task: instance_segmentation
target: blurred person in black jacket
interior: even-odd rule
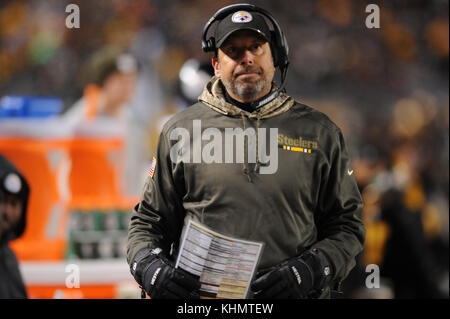
[[[391,229],[389,238],[386,243],[384,258],[381,267],[381,273],[392,279],[396,298],[404,299],[425,298],[449,298],[440,285],[445,279],[443,275],[446,271],[442,261],[443,256],[435,256],[429,234],[431,230],[427,223],[427,218],[435,214],[430,210],[431,204],[429,191],[424,183],[423,156],[421,150],[423,146],[414,141],[403,140],[397,143],[391,155],[390,168],[385,181],[390,179],[394,183],[378,182],[383,190],[380,200],[381,216]],[[434,218],[436,226],[442,222],[437,214]]]
[[[26,220],[26,213],[29,195],[29,188],[28,184],[23,176],[10,161],[0,154],[0,299],[23,299],[27,298],[27,293],[19,268],[18,262],[14,253],[9,246],[9,242],[21,236],[25,230]]]
[[[419,209],[415,210],[410,207],[398,198],[404,198],[409,195],[404,191],[394,189],[390,189],[385,192],[381,198],[382,214],[383,219],[388,223],[391,229],[391,234],[386,244],[386,250],[381,270],[384,275],[391,278],[394,286],[395,298],[403,299],[432,298],[448,298],[448,295],[441,289],[439,284],[441,279],[442,268],[439,262],[432,253],[432,248],[426,238],[422,217],[423,210]]]

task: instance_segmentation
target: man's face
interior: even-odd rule
[[[20,219],[22,212],[22,203],[19,196],[11,194],[6,194],[3,201],[0,202],[0,233],[5,233],[13,230],[17,225]]]
[[[240,30],[233,33],[224,43],[218,51],[218,56],[212,59],[212,63],[215,71],[215,76],[221,80],[229,95],[236,100],[245,103],[251,102],[263,97],[271,91],[273,76],[274,78],[275,69],[269,44],[255,32],[250,30]]]

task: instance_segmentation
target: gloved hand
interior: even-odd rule
[[[148,293],[152,299],[199,299],[199,295],[198,291],[201,285],[197,277],[181,269],[173,267],[172,263],[162,256],[160,249],[155,249],[151,251],[148,249],[144,249],[137,254],[132,265],[131,271],[136,280],[144,289]]]
[[[258,278],[253,282],[251,288],[255,292],[254,297],[257,299],[286,299],[290,298],[301,299],[306,299],[312,293],[322,289],[331,281],[331,266],[324,254],[316,249],[313,249],[306,252],[301,255],[288,260],[276,266],[274,269]]]

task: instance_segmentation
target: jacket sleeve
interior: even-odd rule
[[[332,144],[329,163],[321,181],[321,185],[316,222],[318,233],[318,242],[313,245],[313,248],[317,248],[326,254],[334,269],[332,276],[332,281],[339,284],[349,273],[356,263],[355,257],[362,251],[365,238],[365,228],[362,220],[363,202],[355,180],[349,157],[341,131],[338,129],[335,136],[336,141]]]
[[[137,252],[145,248],[161,248],[166,255],[169,255],[172,243],[177,242],[181,233],[185,213],[182,204],[182,195],[184,191],[183,168],[182,164],[174,164],[170,159],[170,144],[163,130],[159,138],[156,157],[154,160],[156,163],[152,177],[149,173],[143,191],[140,203],[136,205],[132,212],[128,233],[127,244],[127,259],[129,264],[131,264]],[[175,178],[178,174],[179,179]]]

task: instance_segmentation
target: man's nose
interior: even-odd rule
[[[243,50],[240,63],[241,64],[245,65],[246,64],[253,64],[254,62],[254,56],[250,50],[246,49],[244,50]]]

